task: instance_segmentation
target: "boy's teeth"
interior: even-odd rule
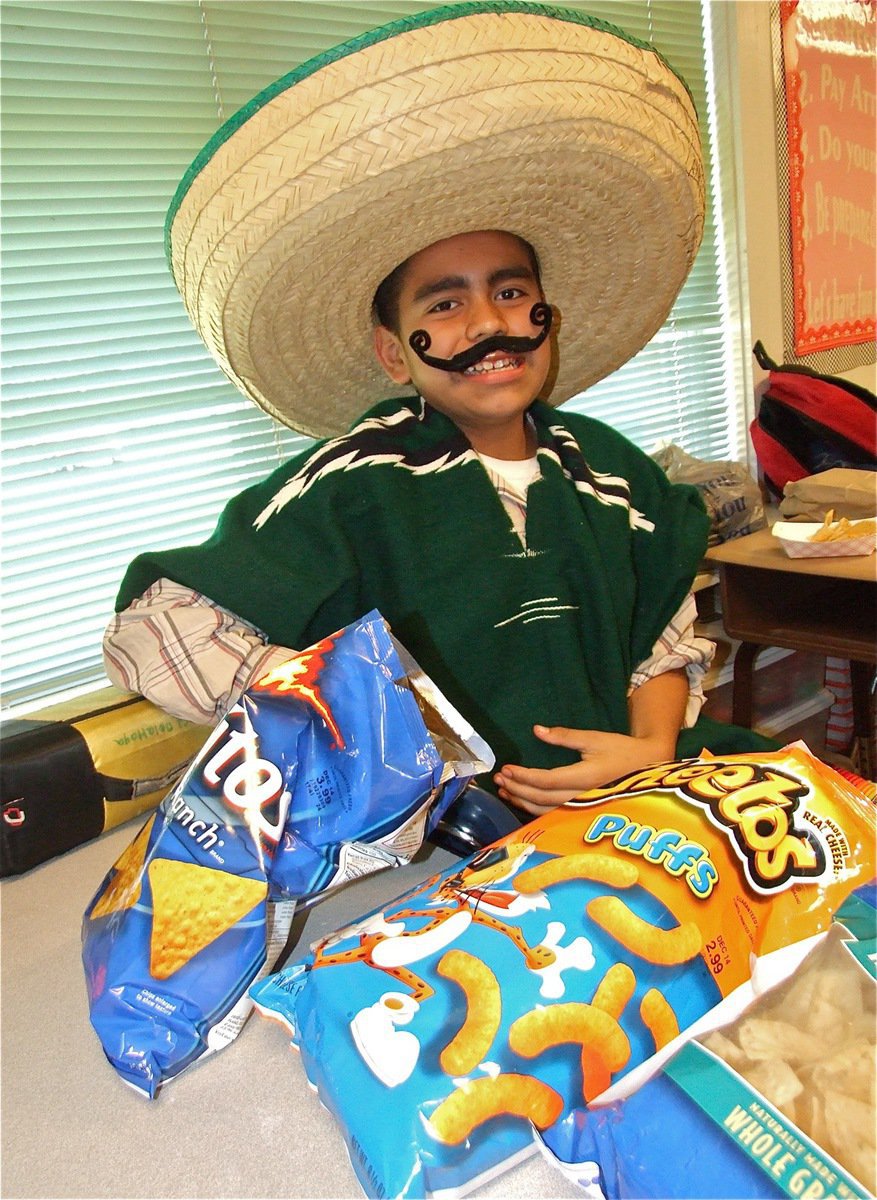
[[[516,360],[511,358],[504,358],[491,361],[483,360],[468,369],[465,373],[485,373],[497,369],[507,368],[515,365]]]

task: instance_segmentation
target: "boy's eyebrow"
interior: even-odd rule
[[[490,286],[494,286],[499,283],[519,279],[523,279],[535,282],[535,276],[531,268],[523,264],[498,269],[489,276],[488,282]]]
[[[412,302],[418,302],[440,293],[450,290],[464,290],[469,288],[470,284],[466,277],[459,275],[448,275],[437,279],[426,282],[417,289],[412,298]],[[499,268],[491,273],[488,279],[488,285],[492,287],[502,282],[517,279],[526,279],[535,282],[535,276],[531,268],[524,264]]]
[[[447,290],[468,288],[467,280],[462,275],[448,275],[437,279],[428,281],[419,287],[412,298],[414,302],[420,301]]]

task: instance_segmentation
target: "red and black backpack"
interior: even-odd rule
[[[786,483],[836,467],[877,470],[877,397],[865,388],[838,377],[822,375],[805,366],[779,366],[771,360],[760,341],[754,345],[753,352],[759,365],[770,373],[768,382],[750,432],[765,484],[776,496],[781,497]]]

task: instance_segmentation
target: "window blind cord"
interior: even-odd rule
[[[197,0],[202,31],[207,52],[209,69],[214,96],[216,101],[220,127],[225,121],[223,100],[219,83],[206,9],[205,0]]]

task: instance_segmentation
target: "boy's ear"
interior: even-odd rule
[[[374,348],[377,359],[390,380],[394,383],[402,385],[411,382],[411,376],[402,352],[402,345],[400,339],[388,328],[382,325],[377,325],[374,329]]]

